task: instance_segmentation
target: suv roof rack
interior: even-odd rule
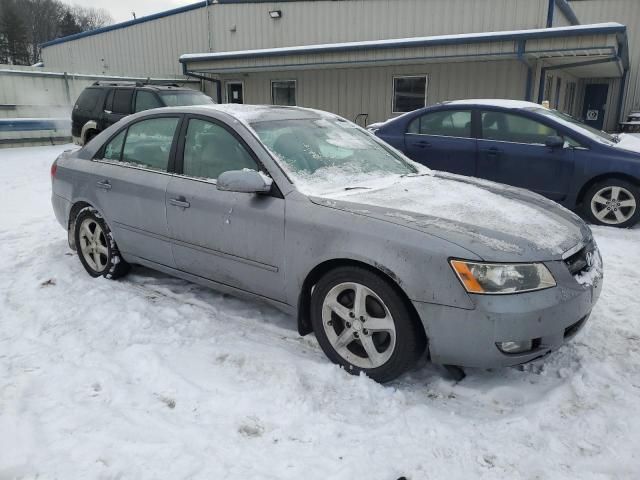
[[[149,86],[156,86],[177,87],[179,88],[183,86],[174,82],[158,82],[156,83],[150,80],[144,82],[140,81],[96,81],[91,85],[96,86],[134,86],[138,87]]]
[[[137,86],[141,85],[141,82],[127,81],[96,81],[91,85],[96,86],[101,86],[105,85],[112,86]]]

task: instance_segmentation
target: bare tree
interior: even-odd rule
[[[90,31],[113,23],[113,18],[106,9],[91,7],[82,7],[75,4],[70,10],[82,31]]]

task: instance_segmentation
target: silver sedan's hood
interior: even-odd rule
[[[450,241],[472,252],[487,261],[536,261],[561,259],[563,253],[581,243],[592,240],[590,229],[578,216],[554,202],[529,191],[479,179],[438,172],[431,174],[400,178],[377,187],[365,188],[356,188],[342,192],[309,197],[314,203],[393,223],[421,231]]]

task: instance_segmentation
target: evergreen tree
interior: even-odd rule
[[[3,51],[0,57],[6,58],[7,63],[18,65],[28,65],[30,59],[27,38],[27,31],[25,23],[19,14],[19,8],[16,0],[2,0],[2,16],[0,19],[0,36],[3,37],[2,43]]]
[[[59,27],[59,32],[62,37],[79,33],[83,32],[75,17],[71,11],[67,10],[63,16],[60,22]]]

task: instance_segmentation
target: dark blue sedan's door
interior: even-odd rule
[[[472,115],[471,110],[441,110],[417,117],[410,122],[404,140],[405,146],[404,151],[408,157],[433,169],[447,171],[459,174],[472,176],[476,175],[476,139],[472,138]]]
[[[574,149],[569,147],[550,148],[544,145],[547,137],[559,135],[555,129],[527,117],[515,114],[496,111],[485,111],[481,113],[482,138],[478,140],[478,165],[477,176],[499,182],[532,190],[554,200],[561,202],[567,195],[574,169]]]

